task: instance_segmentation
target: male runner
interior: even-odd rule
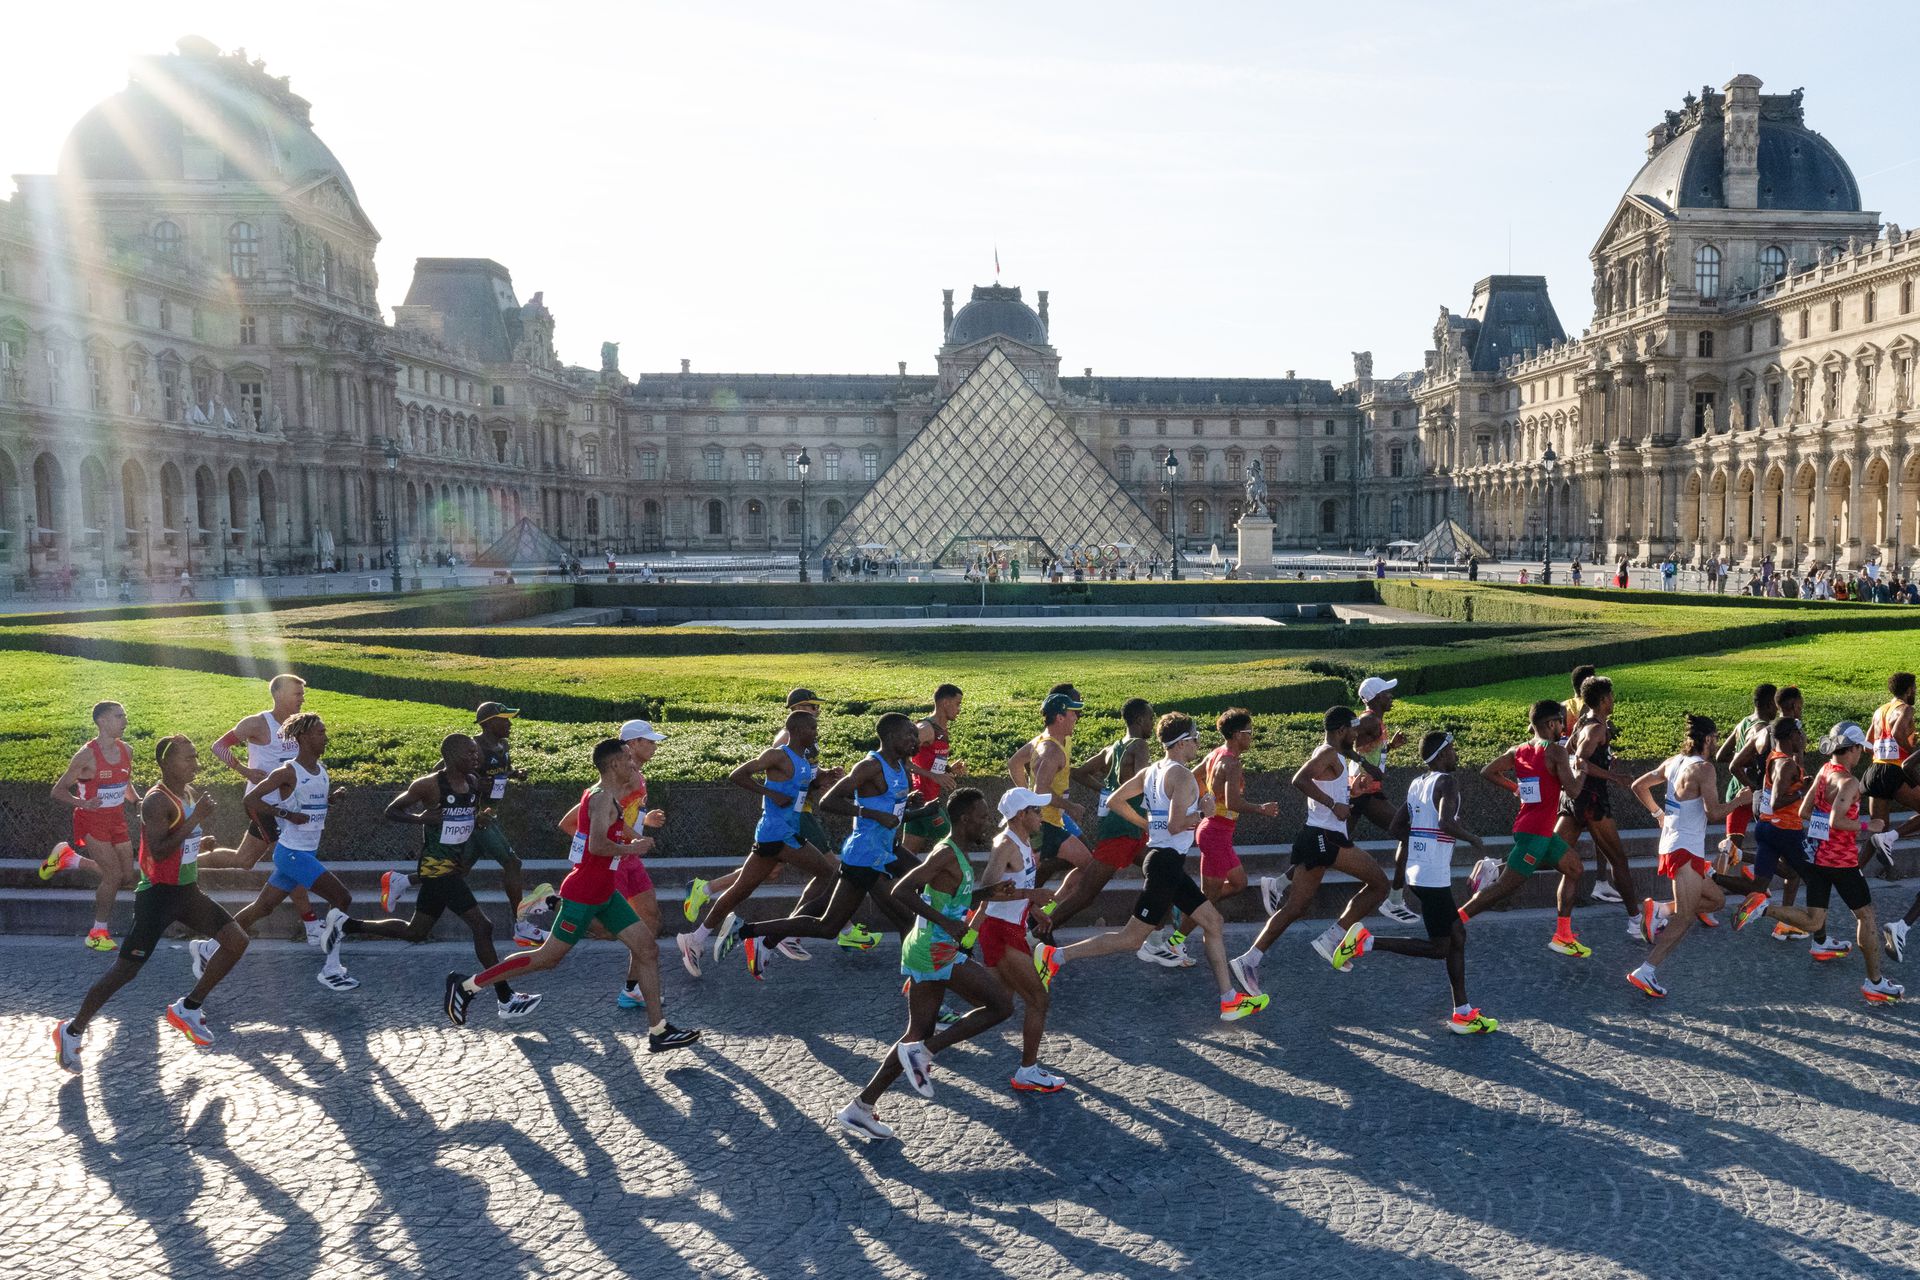
[[[808,751],[816,742],[817,718],[810,712],[796,711],[788,715],[785,726],[787,742],[737,766],[729,776],[729,782],[761,797],[761,814],[753,836],[754,842],[732,883],[707,905],[696,928],[675,938],[684,966],[692,977],[701,976],[700,952],[712,938],[712,921],[726,919],[783,863],[798,866],[811,877],[834,874],[834,859],[802,840],[799,834],[800,802],[811,786],[817,769]]]
[[[1714,762],[1729,767],[1726,795],[1730,798],[1735,791],[1743,788],[1744,784],[1730,766],[1744,750],[1753,736],[1760,728],[1778,717],[1776,685],[1764,682],[1755,687],[1753,694],[1753,710],[1737,722],[1732,732],[1720,746]],[[1730,870],[1743,857],[1742,840],[1751,820],[1751,804],[1731,810],[1726,816],[1724,840],[1720,844],[1721,870]],[[1700,922],[1710,927],[1717,927],[1718,919],[1704,919]]]
[[[1870,836],[1871,859],[1884,861],[1883,875],[1889,879],[1897,878],[1891,856],[1896,840],[1920,829],[1920,812],[1896,829],[1892,829],[1890,818],[1895,801],[1909,810],[1920,811],[1920,758],[1914,722],[1915,678],[1912,673],[1896,672],[1886,682],[1891,699],[1875,711],[1868,733],[1872,761],[1861,780],[1870,815],[1884,820],[1878,833]]]
[[[1771,723],[1763,733],[1772,746],[1755,778],[1753,833],[1757,847],[1753,861],[1735,873],[1715,873],[1714,880],[1725,892],[1741,894],[1745,900],[1735,916],[1735,930],[1744,928],[1756,911],[1770,900],[1771,880],[1777,868],[1787,885],[1782,904],[1791,909],[1806,860],[1804,850],[1804,825],[1797,810],[1806,780],[1801,762],[1805,754],[1804,728],[1797,718],[1781,718]],[[1781,920],[1775,924],[1774,936],[1779,940],[1809,935]]]
[[[242,719],[213,745],[213,755],[230,769],[242,775],[250,786],[261,781],[267,774],[292,759],[297,750],[294,743],[280,732],[286,721],[302,711],[307,683],[298,676],[282,673],[268,681],[272,706]],[[277,845],[278,825],[269,809],[247,810],[248,826],[233,858],[205,865],[249,870]],[[301,916],[308,944],[318,944],[323,927],[304,888],[297,888],[293,894],[294,906]],[[233,747],[245,744],[246,764],[241,764],[234,758]]]
[[[1836,889],[1855,918],[1855,940],[1864,959],[1868,981],[1860,989],[1869,1003],[1893,1002],[1903,998],[1905,988],[1884,978],[1870,892],[1861,869],[1857,838],[1859,831],[1871,833],[1882,825],[1883,819],[1860,816],[1861,783],[1851,772],[1870,744],[1870,736],[1853,722],[1840,722],[1818,746],[1829,759],[1799,802],[1798,812],[1806,827],[1805,850],[1812,856],[1799,868],[1807,888],[1807,906],[1804,912],[1776,905],[1765,907],[1764,914],[1803,927],[1815,940],[1809,954],[1817,961],[1841,960],[1855,945],[1827,938],[1826,925],[1831,895]],[[1740,924],[1755,913],[1757,904],[1752,896],[1743,904]]]
[[[534,947],[544,940],[546,932],[526,919],[543,908],[554,888],[544,883],[523,894],[522,865],[504,830],[497,807],[506,797],[510,783],[525,781],[527,773],[511,765],[510,740],[514,722],[520,711],[491,700],[476,707],[479,759],[478,773],[482,784],[481,805],[489,817],[477,825],[471,838],[473,855],[467,864],[471,866],[482,857],[491,857],[502,867],[502,885],[507,901],[514,906],[516,922],[513,937],[516,946]],[[381,878],[381,908],[390,911],[421,882],[417,876],[402,872],[387,872]]]
[[[388,804],[383,814],[388,821],[422,826],[422,846],[414,876],[420,895],[411,919],[345,920],[346,936],[374,936],[416,943],[426,942],[441,914],[451,911],[468,925],[477,957],[484,968],[498,963],[490,921],[465,878],[480,854],[478,834],[494,821],[491,810],[483,808],[483,798],[489,790],[481,774],[483,754],[475,739],[463,734],[450,734],[442,742],[440,768],[418,778]],[[501,1021],[517,1021],[530,1015],[542,998],[536,993],[515,993],[505,981],[496,984],[497,1015]]]
[[[1049,694],[1042,705],[1043,731],[1008,760],[1008,771],[1015,787],[1025,787],[1054,797],[1044,813],[1040,837],[1040,883],[1044,883],[1065,868],[1082,866],[1091,860],[1091,853],[1079,836],[1078,820],[1084,815],[1081,806],[1066,797],[1073,768],[1068,746],[1084,706],[1077,689],[1065,684]],[[1050,930],[1051,921],[1042,921],[1039,926]]]
[[[1628,937],[1642,938],[1640,898],[1634,886],[1627,856],[1613,817],[1609,782],[1628,787],[1633,779],[1612,769],[1611,743],[1616,733],[1610,720],[1614,704],[1613,685],[1607,677],[1592,676],[1581,689],[1582,713],[1568,732],[1566,743],[1569,758],[1585,762],[1579,790],[1561,793],[1558,817],[1553,833],[1571,849],[1577,849],[1581,834],[1591,833],[1600,864],[1612,868],[1611,895],[1594,894],[1596,900],[1623,903]]]
[[[1204,948],[1219,991],[1219,1019],[1236,1022],[1265,1008],[1269,999],[1260,993],[1235,991],[1224,942],[1224,921],[1218,909],[1183,866],[1201,821],[1214,812],[1214,797],[1200,786],[1189,767],[1200,746],[1192,717],[1169,711],[1155,725],[1163,757],[1123,782],[1108,799],[1109,809],[1143,833],[1148,846],[1144,861],[1145,883],[1125,927],[1060,947],[1044,944],[1034,952],[1033,963],[1047,985],[1069,963],[1138,948],[1179,909],[1202,934]]]
[[[1347,968],[1353,959],[1373,950],[1444,961],[1454,1004],[1448,1026],[1454,1034],[1486,1034],[1498,1029],[1499,1022],[1469,1005],[1466,989],[1466,930],[1452,892],[1452,854],[1456,841],[1466,841],[1478,849],[1485,847],[1479,837],[1459,823],[1460,795],[1453,772],[1459,765],[1452,735],[1441,729],[1426,733],[1419,746],[1426,771],[1410,785],[1406,801],[1395,816],[1389,833],[1398,840],[1396,876],[1411,887],[1427,932],[1427,940],[1378,936],[1358,922],[1350,927],[1335,952],[1334,967]]]
[[[1071,771],[1072,782],[1098,788],[1097,823],[1091,860],[1069,872],[1052,902],[1045,907],[1053,929],[1064,925],[1096,900],[1116,872],[1134,864],[1146,850],[1144,834],[1108,809],[1108,799],[1121,783],[1149,765],[1155,713],[1151,703],[1139,697],[1125,701],[1120,711],[1125,728],[1123,736]],[[1143,943],[1141,958],[1150,958]]]
[[[750,974],[764,980],[771,945],[791,937],[835,938],[864,900],[886,894],[886,869],[893,864],[896,834],[904,822],[922,816],[928,806],[914,805],[906,761],[918,745],[918,729],[912,720],[897,712],[881,716],[875,725],[880,748],[864,757],[820,799],[820,807],[827,812],[854,816],[854,828],[841,848],[838,879],[822,913],[748,924],[732,913],[724,920],[715,945],[716,962],[742,943]]]
[[[1650,897],[1643,906],[1643,930],[1653,947],[1646,960],[1626,975],[1629,983],[1650,997],[1662,998],[1668,993],[1657,977],[1657,969],[1696,921],[1724,905],[1725,895],[1712,878],[1713,868],[1706,856],[1708,823],[1725,818],[1733,808],[1750,803],[1752,792],[1741,786],[1723,802],[1715,798],[1717,787],[1714,765],[1718,729],[1709,717],[1687,714],[1682,751],[1636,779],[1630,788],[1660,827],[1658,874],[1673,881],[1674,900],[1669,922],[1653,937],[1657,908]],[[1664,809],[1651,798],[1654,785],[1665,783]]]
[[[1234,845],[1239,813],[1252,810],[1270,818],[1278,816],[1278,802],[1246,803],[1244,792],[1246,781],[1242,758],[1254,741],[1251,713],[1236,706],[1220,714],[1215,723],[1222,740],[1194,771],[1202,789],[1213,798],[1213,811],[1198,824],[1195,841],[1200,850],[1201,885],[1208,901],[1217,905],[1245,890],[1248,878]],[[1168,967],[1191,964],[1184,951],[1185,933],[1151,936],[1141,948],[1140,957]]]
[[[1036,967],[1027,927],[1034,903],[1049,900],[1050,892],[1039,887],[1037,842],[1051,794],[1015,786],[1003,793],[996,806],[1004,822],[979,881],[988,898],[973,918],[981,961],[1020,999],[1023,1009],[1021,1064],[1009,1082],[1017,1092],[1053,1093],[1064,1089],[1066,1080],[1037,1063],[1050,1004],[1046,982]]]
[[[1504,752],[1481,770],[1483,778],[1517,795],[1522,804],[1513,826],[1513,843],[1504,865],[1493,879],[1491,858],[1476,863],[1469,881],[1472,896],[1460,911],[1466,921],[1516,893],[1537,870],[1557,868],[1561,877],[1556,896],[1556,924],[1549,950],[1583,959],[1592,953],[1574,934],[1571,918],[1583,873],[1578,856],[1555,831],[1561,794],[1581,790],[1587,761],[1571,758],[1561,739],[1564,711],[1561,702],[1545,698],[1532,705],[1530,716],[1533,738]]]
[[[1563,724],[1563,745],[1571,746],[1573,732],[1580,725],[1586,704],[1581,692],[1585,682],[1599,674],[1594,664],[1582,664],[1572,668],[1571,679],[1574,693],[1566,702]],[[1602,849],[1603,856],[1596,861],[1596,879],[1591,895],[1594,901],[1612,904],[1623,903],[1622,891],[1615,885],[1610,853]],[[1609,744],[1619,735],[1610,720],[1606,723]],[[1628,892],[1632,892],[1631,875],[1622,875],[1628,887]],[[1622,776],[1615,779],[1624,787],[1630,780]],[[1601,843],[1596,836],[1596,848]],[[1578,842],[1569,838],[1570,845]]]
[[[1364,709],[1355,721],[1354,762],[1348,766],[1349,806],[1352,814],[1365,818],[1384,833],[1392,823],[1396,810],[1383,792],[1387,753],[1406,744],[1406,735],[1401,732],[1388,733],[1384,721],[1394,703],[1397,680],[1373,676],[1362,681],[1356,694]],[[1378,911],[1388,918],[1405,924],[1418,923],[1420,916],[1404,904],[1403,882],[1395,881]]]
[[[967,850],[981,848],[991,840],[994,810],[979,790],[961,786],[946,800],[951,829],[915,868],[894,882],[892,891],[901,906],[918,917],[903,941],[901,969],[908,981],[909,1020],[906,1032],[890,1049],[861,1093],[835,1116],[843,1127],[878,1138],[892,1138],[893,1130],[877,1118],[874,1108],[895,1079],[905,1072],[911,1086],[924,1097],[932,1096],[931,1069],[933,1056],[956,1043],[979,1035],[1012,1015],[1012,998],[987,965],[971,962],[961,943],[971,932],[966,919],[972,908],[998,894],[1003,898],[1019,891],[1006,879],[991,888],[978,888]],[[941,1003],[950,989],[973,1007],[956,1021],[936,1029]]]
[[[659,973],[657,936],[615,887],[618,864],[626,857],[644,856],[654,845],[637,820],[640,789],[639,769],[625,741],[611,737],[595,745],[592,759],[600,780],[581,797],[583,855],[560,885],[561,904],[548,937],[536,950],[518,952],[468,979],[453,971],[446,978],[444,1008],[451,1022],[465,1026],[470,1004],[479,989],[521,975],[553,969],[565,960],[575,944],[587,937],[595,923],[629,950],[627,977],[617,1002],[622,1008],[645,1006],[649,1022],[648,1045],[650,1054],[687,1047],[700,1039],[699,1031],[678,1029],[666,1020]]]
[[[278,836],[273,850],[273,871],[256,898],[234,918],[240,928],[247,931],[296,889],[316,891],[331,905],[318,940],[325,958],[316,980],[332,991],[348,991],[359,985],[340,962],[339,949],[351,895],[342,882],[316,858],[331,801],[343,793],[345,788],[332,788],[321,758],[328,741],[327,727],[317,713],[299,712],[278,726],[278,733],[295,747],[294,757],[273,768],[246,790],[243,801],[249,813],[273,824]]]
[[[53,1034],[60,1066],[78,1074],[84,1032],[106,1001],[138,974],[168,926],[177,921],[217,939],[218,947],[197,970],[193,990],[167,1007],[167,1022],[200,1047],[214,1039],[204,1020],[202,1004],[248,947],[247,933],[197,886],[197,857],[213,841],[202,833],[218,808],[214,800],[190,787],[198,768],[197,752],[189,738],[176,735],[164,737],[155,745],[161,780],[141,800],[141,835],[138,858],[139,882],[134,895],[134,922],[115,964],[91,986],[74,1018],[56,1024]]]
[[[1350,707],[1336,706],[1325,712],[1323,741],[1291,778],[1291,785],[1307,799],[1306,825],[1293,844],[1291,885],[1280,908],[1271,914],[1250,948],[1231,960],[1231,972],[1241,989],[1253,995],[1261,994],[1258,978],[1259,964],[1285,931],[1308,910],[1328,869],[1336,869],[1358,881],[1360,887],[1344,907],[1338,919],[1311,942],[1316,952],[1329,962],[1346,931],[1375,908],[1388,893],[1388,880],[1373,859],[1355,846],[1348,833],[1348,770],[1356,717]]]
[[[118,702],[102,701],[92,708],[96,735],[76,751],[50,793],[55,801],[72,809],[72,841],[58,843],[39,867],[43,881],[62,870],[88,867],[97,873],[95,920],[83,943],[92,950],[111,953],[116,947],[108,928],[118,890],[135,883],[136,871],[125,805],[142,801],[131,780],[131,750],[123,740],[127,722],[125,708]]]
[[[932,713],[917,724],[919,746],[907,765],[913,777],[913,788],[923,803],[938,803],[959,777],[966,775],[965,763],[950,758],[950,727],[959,714],[963,700],[963,692],[956,684],[943,683],[934,690]],[[908,831],[902,840],[915,854],[924,853],[946,833],[918,834]]]

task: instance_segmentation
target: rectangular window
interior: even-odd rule
[[[210,408],[212,397],[210,375],[202,373],[194,373],[191,382],[194,404],[204,409]]]
[[[239,333],[239,342],[243,345],[253,345],[257,342],[256,331],[256,321],[254,315],[248,314],[241,317]]]
[[[131,289],[126,289],[123,294],[123,311],[124,319],[131,323],[137,323],[139,319],[138,304],[135,292]]]
[[[1869,288],[1863,295],[1863,322],[1872,323],[1876,318],[1876,292]]]
[[[1840,299],[1834,299],[1829,306],[1829,325],[1830,331],[1838,331],[1842,326],[1842,305]]]
[[[1900,293],[1900,314],[1905,315],[1911,313],[1913,307],[1914,285],[1912,281],[1902,282]]]
[[[787,480],[796,482],[801,478],[799,468],[799,454],[788,451],[785,455],[786,476]]]
[[[840,472],[841,456],[838,452],[829,452],[823,456],[824,478],[828,481],[838,482],[841,478]]]
[[[1745,326],[1745,352],[1750,354],[1754,352],[1755,348],[1755,325],[1750,323]]]
[[[499,385],[494,385],[491,389],[491,403],[495,406],[505,406],[507,402],[505,388]]]
[[[1784,345],[1784,326],[1782,317],[1777,315],[1772,318],[1771,345],[1778,347]]]
[[[656,452],[650,449],[642,451],[639,456],[639,478],[644,481],[652,481],[657,480],[658,464],[658,456]]]
[[[1741,388],[1741,411],[1743,424],[1749,428],[1755,427],[1754,413],[1755,399],[1754,388],[1750,385]]]
[[[1767,385],[1767,399],[1769,420],[1777,424],[1780,420],[1780,409],[1779,400],[1781,387],[1779,381],[1770,381]]]
[[[51,406],[57,406],[63,403],[63,390],[64,372],[62,355],[57,349],[49,348],[44,353],[48,379],[48,396],[47,403]]]
[[[171,331],[172,323],[172,305],[170,300],[164,297],[159,300],[159,328],[164,331]]]
[[[865,452],[862,456],[863,479],[870,483],[877,480],[878,470],[878,454],[871,452]]]
[[[1337,460],[1334,454],[1329,453],[1322,455],[1322,477],[1324,482],[1334,482],[1337,478]]]
[[[90,407],[95,411],[104,411],[109,407],[104,362],[102,358],[96,356],[88,358],[89,398]]]
[[[705,476],[708,481],[718,481],[722,479],[722,467],[723,455],[717,450],[712,450],[704,453],[705,465]]]
[[[758,452],[748,452],[745,457],[746,465],[746,478],[750,481],[759,482],[762,478],[763,455]]]
[[[1694,402],[1694,436],[1698,437],[1706,434],[1715,427],[1716,396],[1714,392],[1704,391],[1695,393]]]
[[[163,418],[167,421],[178,421],[180,416],[180,387],[178,370],[163,367],[160,373],[163,407]]]
[[[589,476],[598,475],[599,467],[598,444],[594,442],[587,442],[582,445],[582,464],[584,473]]]
[[[438,380],[439,386],[439,394],[442,398],[446,398],[448,394],[448,378],[446,374],[441,373]],[[592,412],[589,409],[589,418]]]
[[[1803,340],[1810,337],[1810,308],[1803,307],[1799,313],[1798,337]]]
[[[241,425],[261,430],[264,424],[264,385],[258,381],[240,381],[237,385]]]
[[[1389,470],[1391,476],[1397,478],[1403,476],[1404,460],[1404,451],[1398,447],[1394,447],[1389,454]]]

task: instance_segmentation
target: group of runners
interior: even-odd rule
[[[1877,928],[1862,865],[1920,826],[1920,770],[1912,674],[1896,673],[1868,728],[1842,721],[1817,742],[1825,763],[1808,777],[1799,690],[1760,685],[1751,712],[1723,739],[1711,718],[1687,715],[1676,754],[1635,778],[1617,768],[1612,682],[1581,666],[1571,701],[1541,700],[1529,709],[1530,735],[1479,770],[1519,802],[1507,855],[1474,863],[1464,903],[1454,896],[1454,847],[1488,843],[1463,823],[1459,751],[1450,732],[1433,729],[1417,741],[1419,772],[1397,805],[1384,792],[1387,760],[1410,740],[1387,725],[1397,682],[1372,676],[1359,686],[1359,706],[1328,709],[1320,742],[1290,778],[1307,808],[1286,875],[1259,882],[1266,919],[1249,948],[1229,956],[1222,904],[1251,889],[1234,840],[1240,814],[1279,815],[1279,798],[1254,799],[1244,759],[1256,740],[1252,715],[1237,707],[1220,713],[1208,748],[1193,717],[1134,698],[1122,704],[1123,735],[1077,762],[1071,749],[1084,702],[1072,683],[1054,686],[1040,705],[1041,731],[1009,758],[996,800],[951,753],[963,690],[941,684],[924,719],[889,712],[873,725],[877,747],[843,769],[819,764],[820,697],[795,688],[774,741],[729,776],[761,802],[751,847],[736,871],[690,884],[676,948],[690,977],[738,952],[753,979],[809,957],[804,939],[870,951],[881,938],[857,914],[899,935],[908,1025],[838,1122],[875,1138],[893,1135],[874,1109],[897,1078],[930,1097],[934,1057],[1024,1011],[1015,1091],[1056,1092],[1067,1082],[1039,1061],[1051,998],[1061,971],[1122,951],[1163,967],[1198,966],[1186,945],[1195,931],[1226,1022],[1266,1009],[1260,965],[1288,929],[1312,910],[1329,870],[1358,885],[1310,947],[1337,971],[1376,951],[1444,962],[1454,1034],[1487,1034],[1500,1026],[1467,999],[1467,925],[1545,871],[1558,873],[1552,952],[1583,960],[1593,953],[1572,928],[1585,872],[1578,845],[1589,835],[1600,861],[1593,899],[1622,906],[1628,935],[1651,948],[1626,980],[1650,998],[1668,994],[1659,972],[1693,926],[1714,927],[1731,899],[1735,930],[1767,917],[1777,939],[1805,939],[1819,962],[1862,952],[1868,1001],[1900,999],[1881,958],[1901,959],[1920,898],[1902,920]],[[201,755],[186,736],[163,736],[155,746],[156,783],[139,790],[119,703],[95,706],[96,736],[77,751],[52,793],[74,811],[73,837],[47,855],[41,877],[84,869],[100,879],[90,948],[119,954],[54,1036],[61,1065],[79,1071],[86,1029],[107,1000],[138,973],[169,925],[184,925],[195,984],[164,1016],[198,1046],[212,1041],[202,1004],[248,948],[249,930],[290,896],[323,960],[318,982],[340,993],[358,986],[341,961],[343,941],[360,936],[423,942],[446,913],[467,923],[480,970],[445,975],[443,1012],[463,1026],[480,991],[491,987],[501,1021],[526,1019],[543,998],[512,984],[557,966],[587,937],[618,939],[630,955],[617,1006],[647,1011],[650,1052],[688,1047],[700,1037],[667,1021],[659,969],[660,904],[645,862],[667,814],[648,803],[644,768],[665,735],[646,720],[630,720],[592,749],[594,781],[557,825],[572,841],[566,878],[528,891],[500,818],[520,772],[511,763],[515,708],[483,702],[471,728],[442,740],[439,765],[391,798],[384,818],[423,828],[415,870],[382,876],[378,919],[354,914],[350,892],[318,858],[334,788],[326,771],[327,724],[304,708],[305,682],[286,674],[270,682],[271,703],[212,744],[217,760],[244,778],[245,835],[230,849],[214,840],[215,801],[196,785]],[[1615,789],[1634,796],[1659,828],[1658,876],[1671,886],[1667,900],[1637,894],[1612,809]],[[1094,904],[1116,873],[1138,867],[1139,884],[1125,925],[1068,943],[1054,935]],[[253,901],[232,917],[197,886],[200,868],[251,868],[270,853],[273,870]],[[516,948],[503,959],[467,873],[484,857],[498,861]],[[791,915],[750,920],[742,908],[785,867],[806,879]],[[114,893],[134,881],[134,925],[119,945],[109,931]],[[1396,850],[1390,870],[1357,845],[1354,820],[1368,821]],[[1856,921],[1852,940],[1827,937],[1828,905],[1836,891]],[[1426,936],[1382,935],[1365,923],[1376,912]],[[820,815],[851,819],[851,833],[835,848]],[[1069,796],[1075,782],[1098,792],[1092,812]],[[1895,804],[1917,815],[1889,831]],[[414,894],[410,918],[389,914]]]

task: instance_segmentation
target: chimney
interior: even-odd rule
[[[1090,366],[1084,368],[1084,376],[1088,379],[1092,379],[1093,375],[1093,368]]]
[[[690,358],[682,358],[680,362],[680,371],[682,375],[686,375],[690,373]]]
[[[1037,293],[1038,304],[1037,313],[1044,330],[1048,329],[1050,334],[1049,315],[1049,291],[1040,289]]]
[[[1288,369],[1285,374],[1285,378],[1288,380],[1293,380],[1296,375],[1296,370]]]
[[[1736,75],[1724,87],[1725,99],[1723,105],[1724,157],[1723,188],[1727,209],[1754,209],[1758,207],[1758,179],[1757,156],[1760,78],[1749,74]]]
[[[898,376],[902,378],[907,377],[907,362],[903,360],[898,362]]]
[[[943,321],[942,338],[943,342],[953,323],[954,311],[953,301],[954,297],[954,289],[943,289]]]

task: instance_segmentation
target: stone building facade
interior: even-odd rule
[[[1422,411],[1424,507],[1450,513],[1497,552],[1537,555],[1550,531],[1557,556],[1727,558],[1735,562],[1913,564],[1920,463],[1913,437],[1915,358],[1920,348],[1920,237],[1865,211],[1853,173],[1832,143],[1806,127],[1802,94],[1764,95],[1758,78],[1746,74],[1687,98],[1650,131],[1647,161],[1609,217],[1592,251],[1594,324],[1577,339],[1563,334],[1539,277],[1494,277],[1480,283],[1465,317],[1442,310],[1416,396]]]

